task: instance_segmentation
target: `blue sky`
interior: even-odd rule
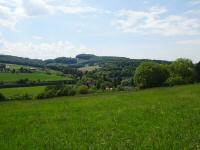
[[[26,57],[46,59],[64,56],[67,57],[73,57],[80,53],[90,53],[98,55],[123,56],[133,58],[141,58],[174,60],[180,57],[190,58],[195,62],[200,61],[200,0],[108,0],[32,0],[0,0],[0,54],[7,54]]]

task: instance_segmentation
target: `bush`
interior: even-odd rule
[[[135,72],[134,78],[134,82],[137,87],[142,88],[156,87],[164,85],[164,83],[167,79],[169,76],[169,74],[167,66],[166,66],[151,62],[144,62],[146,63],[142,63],[139,67],[138,66]]]
[[[117,91],[124,91],[124,88],[120,85],[118,86],[117,87]]]
[[[182,77],[178,76],[171,76],[173,77],[169,77],[166,82],[166,85],[170,86],[179,85],[185,84],[185,82]]]
[[[197,74],[196,78],[197,76],[197,81],[200,82],[200,62],[198,62],[195,67],[195,69]]]
[[[101,83],[101,89],[105,90],[107,88],[112,88],[113,86],[112,82],[107,81],[103,81],[105,82]]]
[[[51,98],[55,97],[64,96],[73,96],[77,93],[76,92],[72,86],[57,85],[55,86],[49,86],[45,88],[44,92],[41,93],[35,98],[40,99]]]
[[[130,82],[129,80],[122,80],[121,82],[121,86],[129,86]]]
[[[89,90],[89,93],[94,93],[98,91],[96,90],[98,90],[96,86],[92,86]]]
[[[25,84],[29,83],[29,79],[27,78],[23,79],[21,79],[17,81],[16,82],[16,83],[21,84]]]
[[[0,94],[0,101],[5,101],[6,100],[5,96],[1,93]]]
[[[77,90],[73,89],[71,91],[70,89],[68,96],[72,96],[76,95],[76,91]]]
[[[178,59],[170,65],[170,77],[174,78],[174,77],[178,78],[176,77],[180,77],[184,80],[185,84],[190,83],[194,83],[195,81],[195,68],[191,60],[187,59],[184,59],[180,58]]]
[[[71,87],[67,86],[63,86],[65,87],[61,87],[61,88],[57,90],[56,96],[73,96],[77,93],[76,92],[73,88],[74,87],[69,86]]]
[[[79,94],[88,94],[89,92],[89,90],[87,86],[83,85],[81,86],[79,86],[77,90]]]

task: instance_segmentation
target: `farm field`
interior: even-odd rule
[[[12,70],[14,69],[19,70],[22,66],[22,68],[29,69],[33,68],[36,70],[31,70],[38,73],[45,73],[46,71],[49,72],[53,74],[61,74],[61,72],[50,69],[46,70],[47,71],[43,70],[42,68],[36,67],[27,66],[23,65],[11,64],[6,64],[6,67]]]
[[[69,77],[59,76],[54,74],[48,75],[50,74],[40,73],[0,73],[0,81],[7,82],[13,82],[17,81],[21,79],[26,79],[26,78],[33,81],[41,80],[42,81],[48,81],[63,80],[70,80],[70,78]]]
[[[40,93],[45,89],[45,86],[38,86],[34,87],[24,87],[12,88],[8,88],[0,89],[0,93],[4,94],[7,98],[8,97],[16,95],[29,94],[35,96],[36,96]]]
[[[12,150],[17,149],[65,149],[86,150],[91,149],[100,150],[107,149],[111,150],[140,149],[192,149],[199,149],[200,145],[200,84],[193,85],[181,86],[170,88],[158,88],[134,92],[118,92],[88,95],[87,96],[65,97],[46,100],[21,101],[1,102],[0,105],[0,145],[1,149],[8,149]]]

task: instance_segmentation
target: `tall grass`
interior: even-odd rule
[[[4,102],[0,103],[0,149],[34,149],[67,149],[86,150],[90,149],[99,150],[103,150],[148,149],[159,149],[165,150],[178,149],[199,149],[200,145],[200,85],[191,85],[169,88],[160,88],[147,90],[136,92],[127,92],[99,94],[83,96],[58,98],[41,101],[34,101]]]

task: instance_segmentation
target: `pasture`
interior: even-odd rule
[[[53,149],[94,150],[102,150],[149,149],[178,149],[200,149],[200,84],[193,85],[181,86],[170,88],[159,88],[151,89],[135,92],[118,92],[88,95],[87,96],[65,97],[46,100],[19,101],[3,102],[0,103],[0,144],[1,149],[8,149],[12,150],[17,149]]]
[[[40,93],[45,89],[45,86],[38,86],[34,87],[24,87],[12,88],[8,88],[0,89],[0,93],[1,93],[7,97],[9,97],[17,95],[29,94],[30,95],[36,96]]]
[[[39,81],[37,80],[44,81],[51,81],[66,80],[70,80],[70,78],[69,77],[61,76],[60,76],[53,74],[37,73],[0,73],[0,82],[13,82],[17,81],[21,79],[29,79],[31,81]]]

